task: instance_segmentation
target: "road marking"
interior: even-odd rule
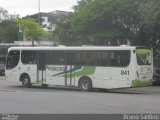
[[[0,89],[0,93],[1,91],[4,92],[16,92],[16,90],[3,89]]]

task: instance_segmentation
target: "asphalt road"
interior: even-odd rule
[[[37,86],[30,88],[23,88],[20,82],[12,82],[4,80],[4,78],[0,77],[0,113],[35,114],[91,114],[122,114],[127,113],[125,114],[134,113],[159,113],[160,109],[160,87],[149,87],[134,89],[133,88],[127,89],[119,89],[107,91],[103,91],[95,90],[92,92],[84,92],[77,89],[60,88],[50,87],[47,89]]]

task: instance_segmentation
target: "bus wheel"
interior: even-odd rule
[[[31,88],[30,77],[28,75],[24,75],[22,78],[22,81],[21,79],[23,87],[29,88],[30,86]]]
[[[82,78],[82,80],[80,82],[80,86],[81,90],[86,91],[91,91],[92,89],[92,83],[90,79],[86,77]]]

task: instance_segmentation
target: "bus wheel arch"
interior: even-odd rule
[[[78,84],[78,86],[82,89],[80,90],[87,91],[91,91],[92,89],[92,82],[91,78],[87,76],[84,76],[80,78]]]
[[[20,77],[20,81],[22,82],[23,87],[29,88],[30,86],[31,88],[31,82],[30,77],[27,73],[23,73]]]

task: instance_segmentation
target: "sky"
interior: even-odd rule
[[[23,16],[34,14],[39,12],[39,1],[40,1],[40,12],[50,12],[56,10],[69,11],[73,11],[72,6],[77,4],[77,1],[79,0],[4,0],[0,0],[0,7],[4,8],[5,9],[10,13],[8,14],[17,14],[21,16],[21,17],[25,17]]]

